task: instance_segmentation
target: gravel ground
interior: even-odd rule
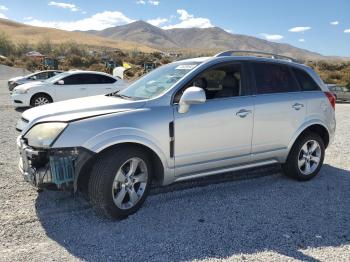
[[[350,261],[350,104],[337,104],[337,113],[338,128],[335,142],[328,148],[325,163],[319,176],[311,181],[302,183],[291,180],[282,175],[279,168],[256,169],[248,173],[240,172],[220,177],[180,184],[160,190],[154,189],[142,209],[134,215],[123,221],[113,222],[95,216],[88,204],[80,197],[73,198],[67,193],[45,191],[39,194],[23,181],[17,170],[18,153],[15,146],[16,133],[14,127],[20,113],[15,111],[11,106],[7,89],[3,80],[0,84],[0,184],[0,261],[70,261],[74,260],[103,261],[233,261],[241,260],[258,261],[289,261],[293,260],[322,261]],[[255,179],[240,179],[253,176]]]

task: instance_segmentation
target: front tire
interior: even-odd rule
[[[30,105],[33,107],[35,107],[51,103],[53,102],[52,98],[49,95],[45,94],[36,94],[31,98]]]
[[[148,195],[151,178],[151,163],[148,155],[142,149],[135,147],[123,147],[107,151],[98,157],[91,174],[88,188],[90,201],[96,213],[103,216],[113,219],[123,219],[136,212],[142,205]]]
[[[287,159],[286,163],[282,165],[283,170],[286,175],[300,181],[306,181],[311,179],[316,176],[319,172],[322,166],[324,159],[325,152],[325,148],[324,143],[321,137],[317,133],[308,132],[297,140],[293,146],[291,150]]]

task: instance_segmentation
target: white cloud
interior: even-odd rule
[[[7,18],[4,14],[0,13],[0,18],[4,19],[8,19]]]
[[[73,12],[79,11],[79,9],[75,4],[59,2],[52,1],[47,4],[50,6],[54,6],[59,8],[68,9]]]
[[[147,3],[143,0],[138,0],[137,2],[136,0],[136,4],[140,4],[144,5]]]
[[[160,3],[160,1],[154,0],[150,0],[147,2],[151,5],[158,6]]]
[[[160,25],[165,23],[169,21],[167,18],[155,18],[157,19],[153,19],[147,20],[147,22],[155,26],[160,26]]]
[[[311,27],[307,26],[303,27],[294,27],[289,29],[290,32],[298,32],[296,33],[300,32],[304,32],[311,29]]]
[[[305,42],[305,39],[302,38],[297,41],[301,42]]]
[[[84,31],[89,30],[102,30],[106,28],[129,23],[135,21],[127,17],[122,13],[118,11],[106,11],[101,13],[97,13],[87,18],[79,20],[66,22],[67,21],[44,21],[36,19],[32,19],[25,22],[27,24],[35,26],[48,27],[66,30],[69,31],[80,30]]]
[[[338,25],[339,23],[339,21],[334,21],[330,22],[330,25]]]
[[[179,16],[180,23],[172,25],[163,26],[162,28],[164,29],[181,28],[205,28],[214,27],[211,22],[208,18],[196,17],[194,17],[194,15],[188,13],[186,10],[182,9],[178,9],[177,12]]]
[[[266,39],[266,40],[273,41],[278,41],[284,38],[283,37],[282,35],[274,34],[261,33],[260,35]]]
[[[35,19],[31,16],[27,16],[29,17],[24,17],[23,20],[28,20],[26,21],[31,20]]]
[[[6,6],[2,5],[0,5],[0,10],[3,11],[7,11],[8,9]]]
[[[193,15],[188,13],[186,10],[182,9],[178,9],[177,12],[180,16],[179,19],[182,20],[186,20],[190,19],[194,17]]]
[[[350,33],[350,27],[349,29],[345,29],[344,32],[345,33]]]

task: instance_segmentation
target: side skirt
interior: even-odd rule
[[[208,176],[229,172],[235,171],[252,168],[262,166],[279,163],[277,160],[267,160],[269,161],[264,161],[260,162],[247,164],[245,165],[241,165],[219,169],[202,172],[193,174],[185,175],[175,178],[174,182],[178,182]]]

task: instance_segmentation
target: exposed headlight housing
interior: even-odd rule
[[[46,123],[38,124],[32,127],[24,136],[24,138],[28,141],[28,145],[33,147],[40,148],[49,148],[56,139],[66,127],[68,125],[67,123],[59,122],[48,122],[50,123]]]

